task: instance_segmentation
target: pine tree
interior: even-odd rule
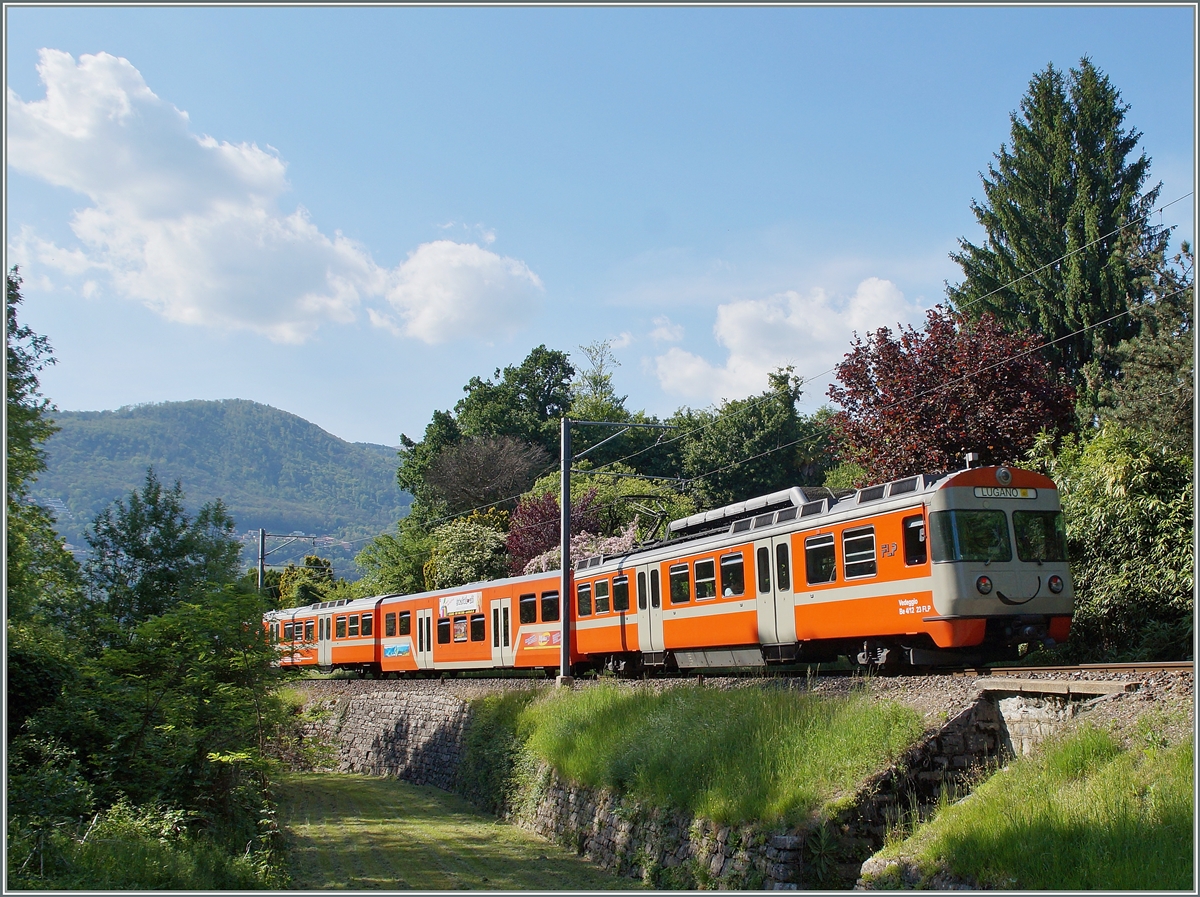
[[[1142,300],[1164,257],[1170,231],[1149,221],[1161,184],[1143,193],[1151,161],[1146,154],[1130,158],[1142,134],[1124,125],[1128,108],[1107,77],[1085,57],[1066,79],[1052,64],[1033,78],[1017,113],[1011,115],[1011,147],[1003,144],[983,179],[985,202],[972,202],[972,210],[988,236],[982,247],[961,238],[961,251],[950,255],[963,269],[965,280],[947,291],[954,308],[976,318],[989,311],[1011,332],[1033,332],[1050,342],[1044,353],[1052,368],[1062,368],[1079,388],[1083,370],[1103,346],[1113,346],[1137,333],[1137,321],[1125,312]],[[1116,371],[1102,370],[1110,378]]]

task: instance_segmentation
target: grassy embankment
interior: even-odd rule
[[[941,807],[931,822],[921,826],[907,839],[895,838],[881,856],[906,859],[928,879],[940,870],[993,887],[1042,890],[1190,890],[1193,886],[1194,740],[1167,746],[1148,725],[1141,728],[1141,744],[1126,747],[1107,732],[1087,726],[1049,743],[1037,757],[1017,761],[979,786],[966,800]],[[877,877],[876,887],[898,886],[894,870]]]
[[[286,777],[282,785],[280,809],[291,840],[288,864],[292,887],[308,890],[335,889],[394,889],[559,890],[576,891],[630,889],[637,883],[609,875],[563,849],[485,815],[456,795],[391,779],[341,774],[305,774]]]
[[[896,704],[874,704],[863,694],[833,700],[780,689],[742,688],[724,691],[709,688],[677,687],[661,690],[601,686],[570,692],[552,692],[535,701],[533,692],[513,692],[477,700],[459,787],[490,810],[522,801],[531,759],[545,762],[576,782],[609,789],[652,806],[682,810],[719,822],[797,823],[805,820],[902,752],[920,736],[923,727],[915,712]]]

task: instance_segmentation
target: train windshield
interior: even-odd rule
[[[930,523],[933,561],[981,561],[987,563],[994,561],[1010,561],[1012,557],[1012,546],[1010,541],[1006,514],[1000,510],[949,510],[930,513]]]
[[[1063,514],[1058,511],[1014,511],[1012,516],[1018,556],[1023,561],[1067,561],[1065,525]]]

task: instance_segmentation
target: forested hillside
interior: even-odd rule
[[[164,484],[180,480],[192,505],[222,499],[241,533],[261,527],[275,533],[297,531],[349,540],[374,535],[394,525],[411,499],[395,485],[396,451],[385,446],[348,443],[295,415],[248,400],[166,402],[98,412],[57,412],[53,418],[61,429],[46,442],[47,466],[31,489],[34,500],[55,510],[60,531],[72,543],[83,546],[82,530],[102,508],[140,486],[150,465]]]

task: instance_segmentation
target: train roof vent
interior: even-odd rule
[[[780,523],[796,519],[799,509],[795,507],[781,509],[776,516],[776,522]]]
[[[896,481],[890,485],[889,496],[893,496],[913,492],[917,490],[921,477],[918,476]]]
[[[858,494],[858,503],[862,503],[879,500],[884,496],[886,485],[879,485],[860,490]]]
[[[791,488],[700,513],[672,521],[668,526],[667,531],[670,536],[693,535],[711,530],[722,529],[734,521],[789,507],[798,507],[809,500],[801,486]]]
[[[827,510],[829,499],[821,499],[823,500],[808,503],[802,506],[800,513],[801,518],[807,517],[823,513]]]
[[[775,514],[771,513],[755,517],[753,521],[753,527],[757,529],[773,525]]]
[[[738,520],[733,523],[731,530],[732,533],[740,533],[750,530],[753,521],[748,518],[746,519]]]

